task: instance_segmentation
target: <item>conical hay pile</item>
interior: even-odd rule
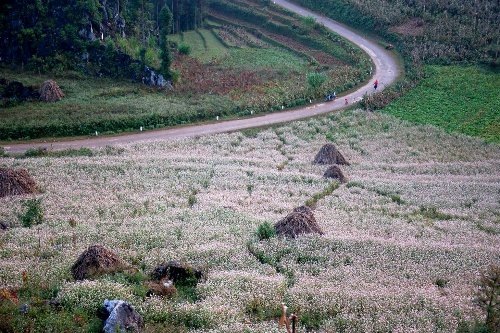
[[[285,218],[277,222],[274,227],[277,235],[283,236],[291,238],[295,238],[302,234],[315,233],[322,235],[324,233],[321,228],[317,223],[314,216],[312,211],[309,207],[305,206],[301,206],[294,209],[292,213],[288,214]]]
[[[28,170],[22,169],[0,168],[0,197],[15,195],[32,194],[37,192],[38,190],[35,180],[29,175]]]
[[[333,144],[325,144],[320,150],[315,157],[313,163],[315,164],[328,165],[333,164],[346,165],[350,165],[343,156],[337,149]]]
[[[92,278],[105,274],[121,271],[127,268],[127,265],[112,251],[100,245],[92,245],[81,254],[71,269],[72,274],[75,280],[80,280]]]
[[[338,180],[340,183],[344,183],[347,182],[347,178],[344,175],[342,171],[338,165],[332,165],[326,170],[323,176],[325,178],[330,178]]]
[[[40,98],[42,101],[51,102],[55,102],[61,100],[64,96],[64,94],[60,88],[54,80],[48,80],[44,82],[40,88]]]

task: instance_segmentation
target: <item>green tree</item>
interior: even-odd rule
[[[169,45],[167,37],[171,30],[172,20],[172,14],[168,6],[164,6],[160,12],[160,21],[159,19],[160,27],[160,37],[161,59],[161,71],[166,77],[170,77],[170,66],[172,59],[170,52]]]

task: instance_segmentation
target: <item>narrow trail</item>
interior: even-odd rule
[[[14,143],[3,146],[8,153],[22,153],[28,149],[46,147],[52,150],[73,149],[84,147],[102,147],[110,145],[120,145],[155,140],[164,140],[191,137],[229,132],[287,122],[316,116],[345,108],[345,98],[350,105],[360,101],[364,94],[374,93],[373,82],[376,78],[379,82],[378,92],[392,84],[400,73],[399,65],[389,51],[376,43],[361,36],[344,25],[285,0],[275,0],[274,3],[300,15],[313,17],[327,28],[356,44],[368,54],[375,66],[372,79],[368,83],[354,91],[332,102],[313,104],[292,110],[272,113],[264,115],[235,120],[221,121],[215,123],[203,124],[114,136],[96,137],[63,141],[53,139],[41,142]]]

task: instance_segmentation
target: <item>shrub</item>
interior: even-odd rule
[[[0,157],[2,157],[7,156],[7,155],[4,148],[0,146]]]
[[[48,154],[48,150],[45,148],[31,148],[27,150],[26,151],[24,154],[25,157],[38,157],[47,156]]]
[[[395,194],[391,194],[390,196],[391,200],[399,205],[401,205],[405,203],[405,202],[399,195]]]
[[[312,207],[316,205],[318,201],[333,193],[340,185],[340,183],[336,181],[332,181],[332,182],[328,184],[322,192],[315,193],[315,194],[305,202],[305,206]]]
[[[265,222],[259,225],[256,233],[259,240],[269,239],[275,236],[276,235],[274,227],[268,222]]]
[[[115,156],[123,154],[125,152],[125,148],[118,147],[112,146],[107,145],[104,150],[103,153],[108,156]]]
[[[363,188],[365,188],[363,184],[361,182],[355,181],[351,181],[347,183],[346,187],[348,188],[357,187],[365,189]]]
[[[174,84],[178,83],[181,78],[181,74],[179,70],[171,70],[171,79],[173,84]]]
[[[311,27],[315,25],[316,23],[316,19],[314,17],[310,16],[307,16],[302,18],[302,22],[307,26]]]
[[[23,227],[29,227],[40,224],[44,221],[44,213],[43,209],[41,205],[41,198],[39,199],[31,199],[23,202],[23,207],[25,208],[25,212],[19,215],[20,221]]]
[[[57,151],[52,152],[50,155],[54,157],[71,157],[82,156],[86,156],[90,157],[94,155],[94,153],[90,148],[82,147],[83,148],[75,149],[68,149]]]
[[[434,281],[436,282],[434,282],[437,287],[441,288],[445,288],[448,284],[449,280],[447,279],[441,278],[439,278]]]
[[[191,52],[190,46],[186,44],[185,45],[184,43],[179,45],[178,50],[180,54],[189,55]]]
[[[467,321],[463,321],[458,324],[458,325],[456,333],[495,333],[494,331],[490,331],[487,326],[483,323],[476,321],[472,323]]]
[[[431,207],[421,206],[417,213],[418,214],[426,218],[438,220],[450,220],[454,218],[452,215],[440,212],[436,207]]]
[[[45,148],[31,148],[26,151],[22,157],[69,157],[86,156],[90,157],[94,155],[94,152],[90,148],[82,147],[83,148],[75,149],[71,148],[69,149],[50,151]]]
[[[309,73],[307,76],[307,81],[309,85],[309,86],[313,91],[317,91],[323,85],[326,80],[326,76],[324,74],[320,73],[314,73]]]
[[[277,306],[273,306],[267,302],[267,300],[258,297],[254,297],[249,299],[247,304],[245,304],[245,312],[253,318],[260,321],[269,320],[274,319],[280,316],[280,310]]]
[[[190,207],[194,206],[197,202],[197,198],[196,195],[198,191],[197,190],[193,190],[190,194],[188,198],[188,203],[189,207]]]

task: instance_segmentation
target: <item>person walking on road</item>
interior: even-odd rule
[[[378,80],[375,80],[374,84],[372,85],[374,85],[374,89],[376,90],[378,86]]]

